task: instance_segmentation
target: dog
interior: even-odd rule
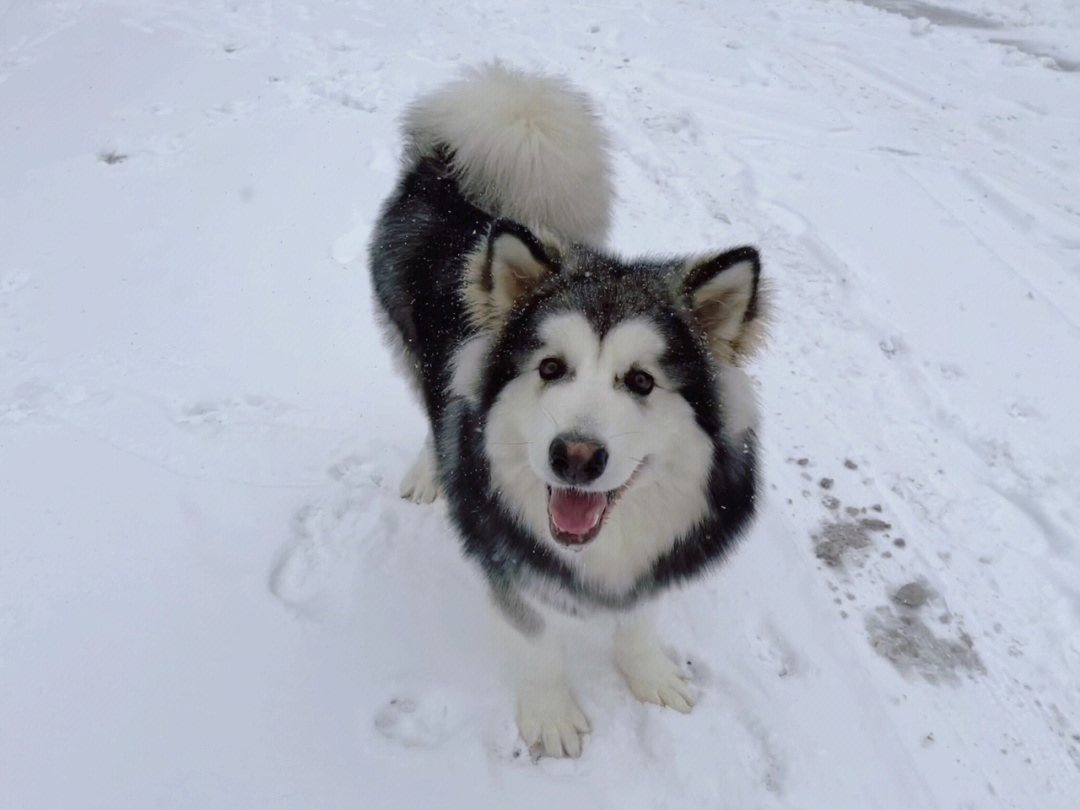
[[[369,255],[377,309],[397,361],[431,419],[431,436],[401,485],[402,495],[422,504],[443,495],[466,556],[480,565],[502,619],[517,685],[519,734],[537,756],[578,756],[589,725],[567,682],[558,627],[565,618],[615,613],[614,664],[636,698],[689,713],[696,699],[686,677],[659,647],[648,606],[661,591],[705,573],[723,560],[750,525],[756,504],[758,409],[744,365],[762,346],[769,303],[757,249],[745,245],[698,256],[626,260],[605,249],[613,197],[608,138],[589,99],[561,78],[528,74],[497,63],[468,70],[461,78],[415,101],[403,115],[404,151],[402,172],[375,225]]]

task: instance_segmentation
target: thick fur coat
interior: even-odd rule
[[[743,364],[760,346],[767,306],[758,253],[746,246],[695,257],[624,260],[603,249],[611,216],[612,193],[606,136],[588,99],[562,81],[493,65],[468,72],[462,79],[416,101],[404,116],[405,151],[401,178],[377,221],[370,254],[375,292],[391,345],[431,419],[432,437],[403,484],[403,494],[423,502],[442,492],[465,551],[486,573],[497,605],[525,639],[524,659],[543,653],[550,677],[520,688],[519,724],[527,741],[552,756],[580,752],[580,710],[568,692],[545,631],[545,608],[581,616],[599,610],[628,611],[666,587],[701,574],[727,554],[753,517],[757,485],[756,406]],[[650,632],[628,625],[616,660],[635,695],[688,710],[692,702],[681,678],[662,663]]]

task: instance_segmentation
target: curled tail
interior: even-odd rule
[[[470,201],[493,216],[510,218],[531,227],[543,228],[566,240],[599,247],[605,240],[611,217],[612,189],[607,137],[588,98],[561,79],[525,73],[496,63],[470,69],[458,80],[416,100],[407,110],[403,120],[407,160],[411,161],[446,150],[463,193]]]

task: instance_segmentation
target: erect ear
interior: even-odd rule
[[[466,296],[474,320],[484,325],[501,322],[518,302],[528,297],[548,277],[558,272],[557,257],[554,250],[546,246],[527,228],[511,220],[500,219],[493,222],[481,253],[474,257],[474,268],[467,283]]]
[[[710,351],[719,361],[736,362],[752,355],[763,341],[766,310],[764,291],[760,282],[760,259],[757,250],[748,245],[713,256],[688,262],[683,277],[683,291],[692,313],[705,338]]]

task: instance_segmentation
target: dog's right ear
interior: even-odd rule
[[[490,326],[500,324],[518,303],[531,295],[544,280],[558,272],[557,252],[550,246],[546,246],[527,228],[511,220],[500,219],[492,223],[485,243],[473,259],[466,288],[466,299],[474,322],[479,326]]]

